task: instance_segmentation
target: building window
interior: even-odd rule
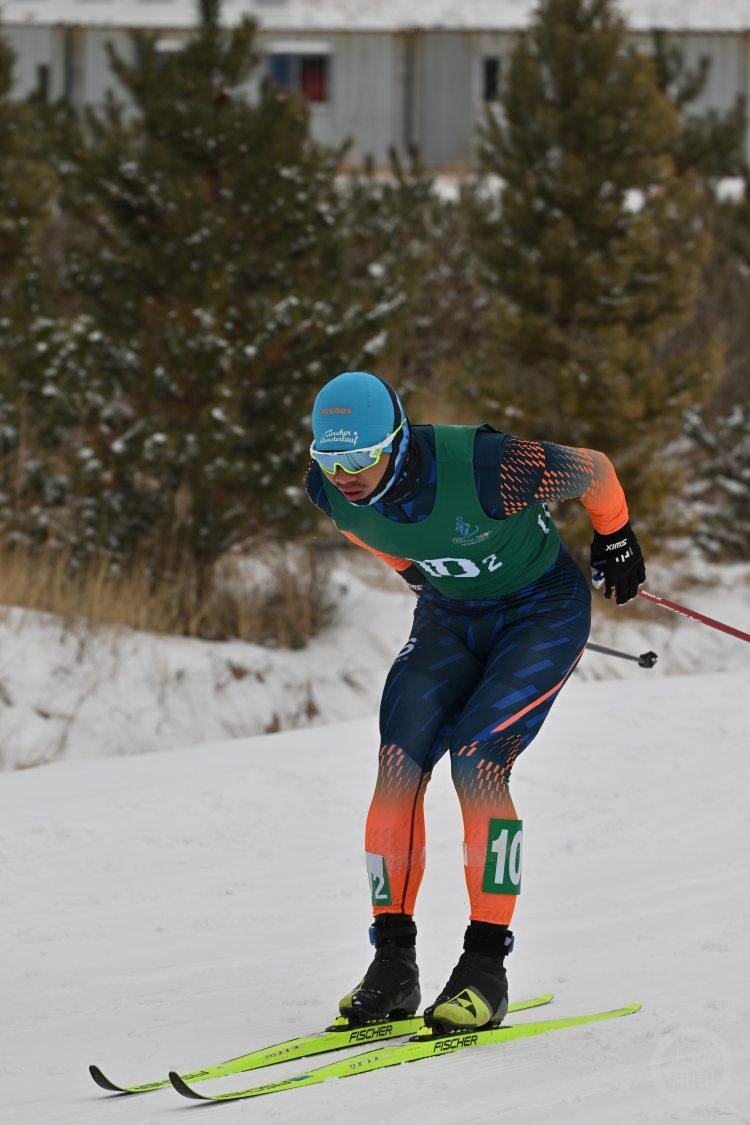
[[[330,57],[326,55],[274,53],[269,56],[269,72],[272,79],[281,88],[291,90],[299,94],[308,102],[317,104],[328,102],[330,98]]]
[[[483,100],[485,103],[497,101],[499,96],[500,79],[501,69],[500,59],[495,56],[483,58]]]

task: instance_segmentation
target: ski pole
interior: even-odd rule
[[[724,632],[746,642],[750,642],[750,634],[689,609],[677,603],[672,602],[658,595],[639,589],[638,596],[654,602],[684,616],[698,621],[711,627]]]
[[[586,648],[596,652],[605,654],[632,661],[637,662],[640,667],[651,668],[656,664],[658,657],[656,653],[652,651],[647,652],[637,656],[626,653],[590,642],[587,642]]]

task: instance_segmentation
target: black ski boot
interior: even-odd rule
[[[415,946],[416,926],[411,917],[404,914],[387,914],[378,916],[370,930],[370,939],[376,948],[375,956],[362,981],[339,1002],[340,1014],[356,1024],[413,1016],[420,1004],[421,998]]]
[[[446,985],[432,1005],[425,1009],[424,1016],[425,1025],[433,1027],[437,1033],[446,1033],[457,1030],[474,1029],[501,1022],[507,1013],[508,1003],[508,990],[503,958],[513,949],[513,934],[507,927],[483,922],[471,921],[465,933],[464,950]]]

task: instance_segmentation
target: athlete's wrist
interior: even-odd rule
[[[421,570],[416,565],[412,564],[404,570],[399,571],[400,576],[406,581],[410,589],[418,596],[421,594],[425,583],[425,578]]]

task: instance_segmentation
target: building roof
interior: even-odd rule
[[[231,25],[245,15],[253,15],[265,29],[276,32],[392,31],[411,29],[460,29],[493,31],[516,30],[526,25],[535,0],[347,0],[224,0],[223,21]],[[5,24],[70,25],[174,29],[191,27],[196,19],[196,0],[3,0],[2,19]],[[721,0],[721,4],[705,0],[620,0],[620,6],[634,30],[666,29],[675,31],[728,32],[750,32],[750,0]]]

